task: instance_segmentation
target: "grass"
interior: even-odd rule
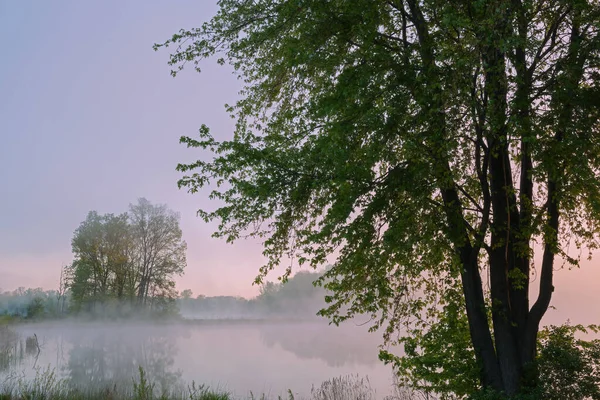
[[[225,391],[214,390],[204,385],[199,385],[194,382],[186,387],[174,388],[168,391],[159,392],[154,384],[149,381],[144,370],[140,367],[138,377],[134,379],[129,387],[119,387],[115,385],[111,387],[89,389],[73,386],[66,380],[59,378],[53,369],[49,367],[45,369],[38,369],[35,378],[27,379],[23,376],[11,375],[0,382],[0,400],[242,400]],[[371,387],[368,379],[352,375],[328,380],[317,387],[313,387],[308,398],[299,400],[373,400],[377,399],[376,393]],[[388,396],[383,400],[414,400],[423,398],[398,389],[393,396]],[[251,392],[245,400],[270,400],[264,394],[257,398]],[[296,400],[289,390],[286,399],[277,396],[276,400]]]
[[[19,339],[18,335],[6,325],[0,325],[0,372],[7,369],[15,364],[17,360],[23,357],[23,346]]]
[[[10,323],[14,322],[15,318],[9,315],[4,314],[0,314],[0,327],[1,327]]]
[[[205,386],[194,383],[185,388],[178,388],[159,393],[153,383],[149,382],[143,369],[139,368],[139,377],[132,380],[131,386],[126,388],[120,388],[116,386],[90,390],[72,385],[66,380],[59,378],[53,369],[49,368],[45,369],[38,369],[35,378],[30,379],[17,375],[8,375],[0,385],[0,400],[234,400],[229,393],[214,391]]]
[[[359,376],[350,376],[335,378],[329,380],[322,383],[320,387],[313,387],[311,391],[311,400],[376,400],[376,393],[371,387],[368,378],[360,378]]]
[[[4,382],[0,381],[0,400],[244,400],[234,397],[230,392],[213,390],[203,385],[199,385],[194,382],[189,386],[177,388],[163,392],[158,392],[154,384],[147,379],[145,371],[140,367],[138,379],[133,379],[130,387],[124,388],[119,388],[115,385],[101,389],[91,389],[73,387],[65,380],[58,378],[54,370],[48,367],[44,370],[38,369],[35,379],[28,380],[21,376],[9,376]],[[313,387],[309,397],[297,400],[377,400],[376,392],[371,388],[368,379],[352,375],[328,380],[317,387]],[[430,399],[434,397],[422,396],[412,391],[398,387],[393,396],[387,396],[382,400],[414,400]],[[264,394],[257,398],[251,392],[245,400],[270,400]],[[274,400],[296,400],[292,392],[288,391],[286,399],[279,396]]]

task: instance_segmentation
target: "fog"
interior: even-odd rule
[[[250,299],[232,296],[193,296],[192,290],[183,290],[177,297],[165,302],[155,303],[153,297],[144,305],[128,299],[106,298],[101,301],[93,297],[78,300],[69,290],[62,299],[55,290],[25,289],[0,293],[0,316],[4,315],[9,323],[0,327],[0,393],[18,382],[33,382],[52,374],[70,387],[87,391],[101,391],[107,388],[131,388],[133,382],[140,379],[140,368],[158,393],[186,388],[192,382],[230,393],[236,398],[249,398],[250,394],[272,398],[287,396],[288,390],[300,398],[310,398],[312,389],[331,379],[350,376],[368,379],[368,384],[378,398],[392,393],[393,378],[392,369],[378,359],[378,348],[382,340],[380,333],[370,333],[364,323],[368,318],[356,318],[337,327],[315,314],[324,306],[325,288],[312,285],[320,273],[299,272],[284,284],[269,282],[261,286],[259,295]]]
[[[49,368],[71,385],[88,389],[121,386],[129,387],[139,375],[138,367],[142,367],[150,380],[161,390],[189,384],[193,381],[230,392],[237,397],[248,397],[250,393],[267,395],[272,398],[286,394],[288,390],[300,397],[309,395],[311,388],[330,378],[352,375],[368,377],[371,386],[380,397],[392,392],[392,371],[377,359],[378,336],[368,334],[364,328],[350,323],[340,327],[329,326],[323,321],[297,322],[255,321],[219,321],[141,322],[53,322],[15,325],[13,330],[22,341],[35,335],[40,347],[19,343],[24,349],[19,360],[0,371],[0,384],[8,385],[16,375],[31,379]]]

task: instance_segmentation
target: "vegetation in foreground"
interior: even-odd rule
[[[42,399],[46,400],[79,399],[133,399],[137,400],[166,399],[213,400],[227,400],[231,398],[230,393],[211,390],[207,387],[193,383],[187,387],[161,391],[157,391],[155,384],[148,380],[144,371],[140,366],[138,379],[133,379],[130,387],[120,387],[116,385],[90,389],[71,384],[67,381],[58,377],[53,369],[38,370],[35,378],[30,380],[24,378],[20,376],[10,376],[6,378],[0,387],[0,400],[24,399],[31,400]]]
[[[214,389],[193,382],[189,385],[163,390],[158,389],[156,385],[148,379],[144,370],[140,366],[138,378],[132,380],[128,387],[120,387],[116,385],[92,389],[73,386],[68,381],[59,379],[53,369],[39,370],[34,379],[26,380],[18,376],[11,376],[0,383],[0,400],[98,400],[103,399],[152,400],[232,400],[240,398],[229,391]],[[327,380],[320,385],[311,389],[310,394],[307,398],[311,400],[374,400],[378,398],[376,392],[371,388],[369,379],[351,375]],[[386,400],[416,400],[422,398],[419,393],[398,387],[393,395],[385,397]],[[258,396],[250,392],[243,398],[251,400],[268,400],[267,396],[263,394]],[[277,399],[293,400],[297,398],[290,389],[284,396],[277,396]]]

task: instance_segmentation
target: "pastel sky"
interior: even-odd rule
[[[187,272],[177,282],[179,289],[192,288],[195,294],[252,296],[258,291],[250,284],[263,260],[259,243],[245,241],[232,245],[209,237],[215,226],[206,225],[195,216],[196,209],[208,203],[206,199],[177,189],[176,163],[197,159],[198,154],[177,143],[180,135],[193,135],[203,122],[219,137],[226,138],[231,132],[232,123],[222,105],[235,101],[239,85],[231,71],[212,62],[205,63],[202,75],[189,70],[174,80],[169,74],[167,51],[154,52],[151,44],[162,41],[181,28],[197,27],[217,10],[215,0],[124,1],[120,0],[84,1],[77,0],[19,1],[0,0],[0,36],[4,39],[0,66],[0,247],[0,289],[11,290],[19,286],[53,288],[57,285],[59,267],[72,261],[70,244],[72,233],[90,210],[116,213],[126,211],[128,204],[143,196],[155,203],[165,203],[182,215],[181,225],[189,248]],[[575,271],[558,271],[554,305],[559,309],[550,312],[548,322],[563,321],[568,315],[575,322],[589,323],[600,321],[600,271],[598,259]]]

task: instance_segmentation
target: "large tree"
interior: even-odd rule
[[[237,122],[232,140],[217,141],[203,125],[198,139],[183,136],[182,143],[214,152],[212,160],[177,166],[185,175],[178,184],[194,192],[211,183],[217,184],[210,195],[222,204],[214,211],[200,210],[201,217],[221,220],[217,235],[233,241],[246,234],[263,238],[268,263],[260,270],[259,280],[285,256],[317,266],[335,254],[335,264],[324,277],[333,293],[323,313],[338,322],[358,313],[372,315],[376,328],[385,324],[388,337],[412,317],[413,325],[434,315],[452,298],[456,284],[468,319],[470,338],[479,367],[482,386],[512,395],[525,390],[528,367],[534,358],[540,321],[548,308],[554,288],[553,271],[557,257],[577,265],[579,258],[568,252],[569,245],[595,247],[600,216],[599,86],[600,38],[600,3],[582,0],[491,0],[450,2],[439,0],[220,0],[218,14],[199,28],[181,31],[159,46],[178,45],[170,59],[174,76],[188,61],[197,67],[202,59],[220,56],[219,63],[230,63],[245,84],[239,101],[228,109]],[[537,270],[536,288],[530,283]]]

